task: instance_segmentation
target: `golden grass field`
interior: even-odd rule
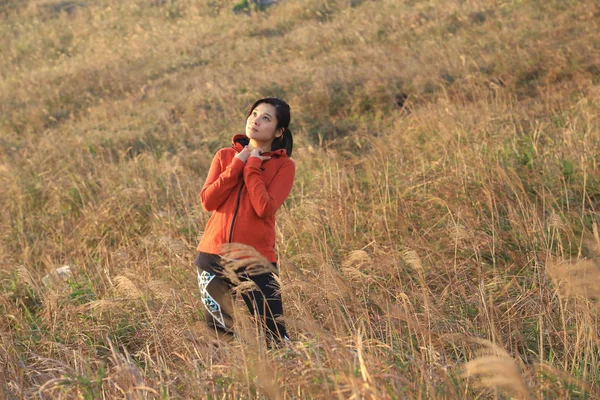
[[[289,0],[263,11],[251,8],[235,15],[236,0],[0,0],[0,398],[88,399],[600,399],[600,26],[600,4],[595,0]],[[286,320],[293,342],[283,349],[267,350],[241,307],[237,317],[239,337],[230,343],[217,341],[204,325],[193,262],[195,248],[209,215],[202,210],[198,196],[214,152],[243,130],[245,113],[254,100],[267,95],[282,97],[291,104],[297,172],[294,190],[278,214],[278,249]],[[55,272],[69,265],[71,275]]]

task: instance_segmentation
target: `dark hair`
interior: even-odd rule
[[[250,109],[246,118],[247,119],[258,105],[264,103],[274,106],[276,111],[276,117],[278,122],[277,129],[283,128],[283,133],[281,137],[275,139],[272,144],[271,150],[285,149],[288,156],[291,157],[293,146],[293,139],[291,131],[289,129],[289,125],[291,117],[290,114],[290,106],[283,100],[273,97],[268,97],[259,100],[254,103]]]

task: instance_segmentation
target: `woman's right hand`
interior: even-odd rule
[[[238,153],[235,157],[239,159],[243,162],[246,163],[249,158],[251,154],[251,150],[247,147],[249,146],[245,146],[243,150]]]

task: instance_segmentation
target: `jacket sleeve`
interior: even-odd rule
[[[219,151],[214,157],[206,179],[200,194],[200,198],[203,208],[207,211],[213,211],[223,204],[233,189],[239,181],[239,177],[244,168],[244,162],[234,157],[228,165],[224,166],[222,164],[223,161],[221,155],[223,151]]]
[[[261,176],[261,169],[262,160],[257,157],[250,157],[244,169],[244,179],[249,195],[252,206],[259,217],[264,218],[273,216],[288,196],[291,190],[293,184],[295,172],[295,164],[291,159],[282,165],[267,188]]]

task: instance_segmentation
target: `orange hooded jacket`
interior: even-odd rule
[[[232,138],[233,146],[219,150],[213,160],[207,177],[200,194],[201,203],[206,211],[213,211],[197,249],[201,252],[215,254],[219,254],[223,243],[240,243],[252,246],[271,262],[278,262],[275,250],[275,214],[288,196],[292,188],[295,172],[295,164],[287,155],[284,148],[262,154],[272,158],[264,161],[256,157],[250,157],[246,163],[234,157],[248,144],[248,138],[244,135],[237,135]]]

